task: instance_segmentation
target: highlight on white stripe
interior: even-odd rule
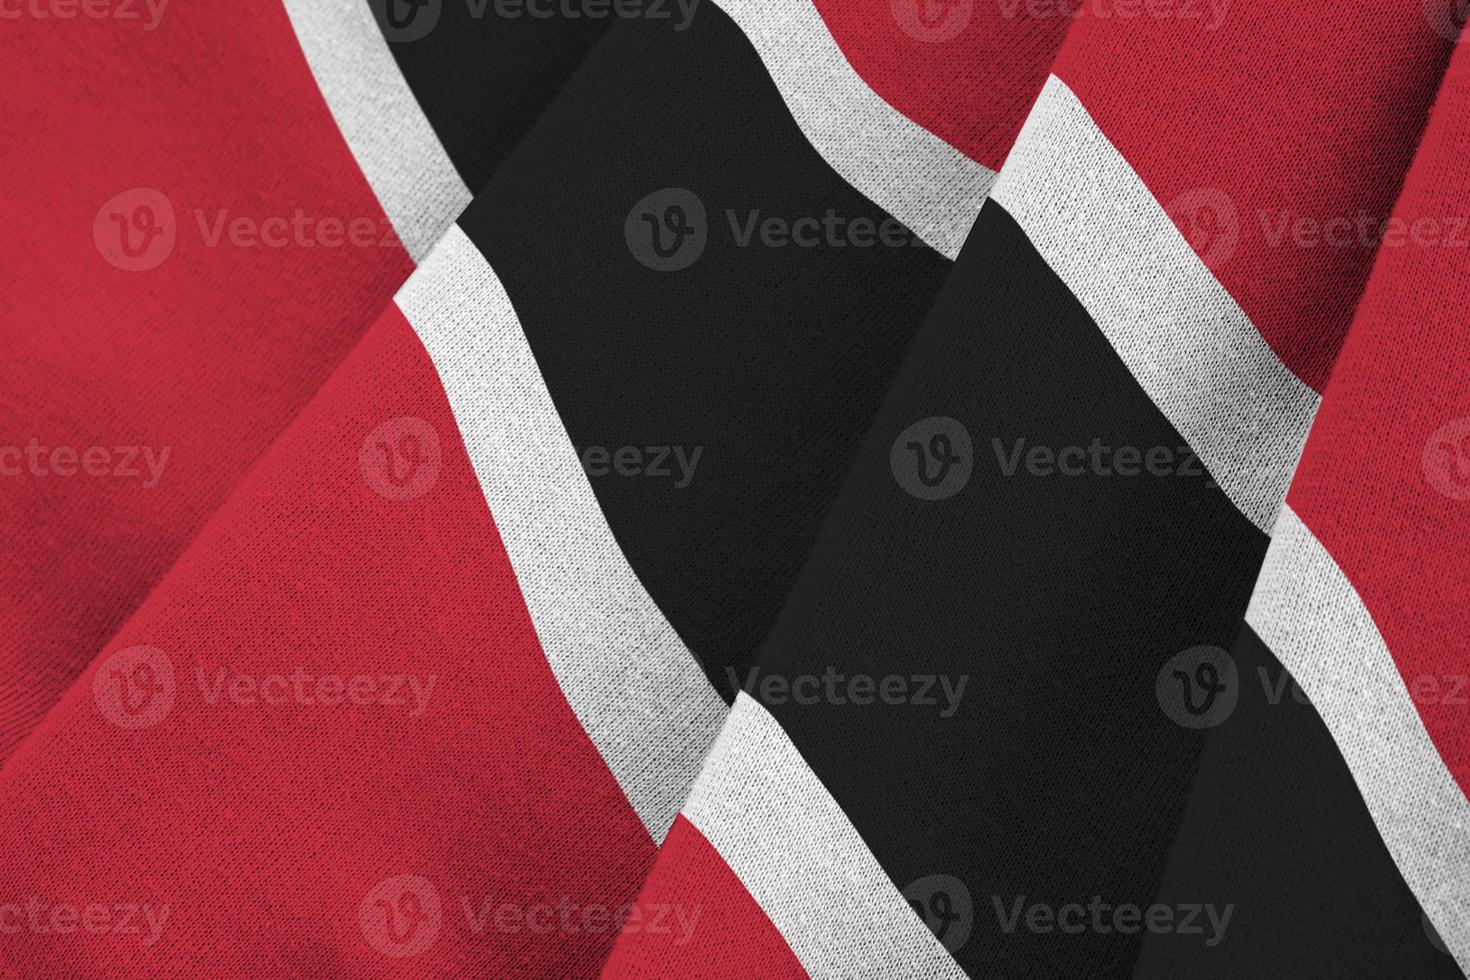
[[[1282,662],[1324,720],[1345,759],[1392,858],[1462,970],[1470,974],[1470,806],[1428,734],[1387,645],[1358,593],[1329,553],[1288,504],[1282,511],[1245,619]]]
[[[1051,75],[1017,139],[990,196],[1015,219],[1043,258],[1083,305],[1143,389],[1196,452],[1237,509],[1268,534],[1293,473],[1320,398],[1279,360],[1244,312],[1197,255],[1136,172],[1101,131],[1076,96],[1059,78]]]
[[[456,224],[447,232],[395,299],[429,352],[441,380],[515,572],[543,649],[567,700],[655,842],[664,840],[728,711],[695,660],[638,580],[609,528],[542,377],[506,291],[484,256]]]
[[[352,153],[403,244],[415,261],[420,260],[470,202],[471,194],[451,162],[400,71],[365,0],[284,0],[286,9],[314,77]]]
[[[747,36],[765,64],[794,119],[815,149],[848,183],[901,222],[927,244],[950,259],[956,258],[996,175],[905,116],[873,91],[846,59],[811,0],[715,0]]]
[[[682,812],[714,847],[781,934],[807,973],[814,978],[965,978],[965,974],[891,881],[845,814],[768,711],[745,693],[740,694]]]

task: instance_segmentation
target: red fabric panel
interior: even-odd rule
[[[895,108],[985,166],[999,170],[1030,108],[1042,86],[1072,19],[1061,15],[1039,16],[1028,10],[1033,0],[815,0],[819,11],[850,63],[871,87]]]
[[[1470,338],[1465,312],[1470,303],[1470,222],[1463,188],[1470,185],[1470,56],[1455,57],[1394,214],[1395,230],[1384,246],[1313,429],[1288,500],[1352,582],[1382,634],[1431,737],[1462,788],[1470,792],[1470,728],[1465,724],[1470,672],[1465,643],[1470,633],[1470,387],[1466,383]]]
[[[392,306],[207,526],[138,612],[10,760],[0,777],[0,959],[29,976],[580,976],[595,972],[616,937],[608,917],[632,900],[654,856],[653,844],[568,706],[546,661],[427,352]],[[47,909],[142,906],[169,912],[153,943],[147,935],[7,928],[33,899]],[[384,469],[383,439],[400,451],[393,480]]]
[[[153,30],[147,4],[128,4],[142,19],[7,17],[0,34],[0,133],[0,181],[5,187],[7,233],[0,242],[0,337],[10,366],[0,400],[0,448],[88,449],[138,447],[170,452],[156,486],[139,478],[79,475],[21,473],[0,477],[0,525],[5,528],[0,583],[0,760],[92,659],[163,574],[199,526],[362,335],[412,266],[396,239],[380,245],[387,221],[327,110],[280,4],[191,0],[166,4]],[[246,218],[286,246],[230,244],[229,222]],[[376,229],[369,245],[338,244],[324,218]],[[114,214],[131,223],[133,245],[153,244],[137,261],[123,255]],[[288,226],[299,213],[306,224],[301,246]],[[171,228],[171,236],[143,236],[150,227]],[[223,238],[208,244],[223,217]]]
[[[603,980],[633,980],[637,978],[698,977],[707,980],[744,980],[755,976],[775,980],[805,980],[807,975],[783,938],[725,861],[694,825],[681,816],[675,820],[637,902],[647,922],[651,913],[662,912],[669,921],[695,922],[693,929],[625,929],[604,969]]]

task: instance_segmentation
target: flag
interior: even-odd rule
[[[0,775],[10,890],[52,908],[128,907],[157,925],[134,945],[28,931],[0,937],[7,965],[29,972],[422,973],[591,976],[634,916],[638,887],[727,711],[732,669],[749,661],[773,619],[994,177],[996,135],[1019,127],[1025,95],[948,121],[949,143],[878,95],[844,55],[869,43],[854,29],[839,43],[815,6],[709,5],[684,27],[647,18],[547,38],[564,63],[502,114],[496,50],[525,51],[496,14],[446,6],[422,35],[401,8],[365,10],[287,4],[298,72],[335,144],[402,236],[397,268],[420,267],[301,396],[304,403],[240,464],[236,482],[159,573],[22,736]],[[482,184],[457,222],[443,219],[473,182]],[[936,103],[980,83],[961,79],[935,94]],[[980,134],[968,149],[957,148],[962,123]],[[1016,83],[1039,87],[1044,64]],[[1018,28],[1060,38],[1053,24]]]
[[[691,904],[704,894],[719,925],[708,949],[641,933],[622,936],[605,975],[1017,976],[1354,975],[1455,972],[1426,936],[1415,902],[1358,809],[1334,809],[1348,797],[1308,709],[1272,708],[1303,731],[1288,751],[1319,763],[1305,772],[1270,761],[1283,750],[1249,726],[1261,695],[1229,726],[1260,661],[1232,661],[1231,648],[1328,373],[1355,311],[1378,244],[1315,248],[1303,230],[1356,214],[1389,215],[1438,89],[1450,47],[1415,10],[1234,5],[1216,31],[1197,21],[1079,16],[768,640],[643,890],[643,903]],[[1248,790],[1214,756],[1229,739],[1252,739]],[[1324,840],[1302,841],[1318,828],[1285,802],[1335,814]],[[1343,915],[1308,915],[1316,931],[1303,943],[1298,908],[1321,903]],[[1400,105],[1393,117],[1349,106]]]

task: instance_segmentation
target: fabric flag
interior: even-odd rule
[[[1470,699],[1457,636],[1463,631],[1466,443],[1464,280],[1470,237],[1463,205],[1465,132],[1470,115],[1470,62],[1457,47],[1397,204],[1369,233],[1381,241],[1372,273],[1283,508],[1240,637],[1229,655],[1242,692],[1233,717],[1212,730],[1166,883],[1169,893],[1213,891],[1236,897],[1239,939],[1207,971],[1218,976],[1250,974],[1459,976],[1470,964],[1470,892],[1467,888],[1465,708]],[[1144,960],[1159,974],[1193,971],[1206,960],[1161,937]]]
[[[1243,694],[1227,660],[1301,446],[1374,258],[1375,246],[1313,248],[1301,228],[1390,213],[1452,48],[1413,5],[1334,6],[1234,4],[1220,24],[1080,15],[784,609],[644,887],[641,902],[703,907],[718,924],[707,946],[642,933],[623,935],[604,975],[983,976],[1372,975],[1366,963],[1400,974],[1454,970],[1425,937],[1413,899],[1359,819],[1332,829],[1361,850],[1314,846],[1291,854],[1314,884],[1362,867],[1372,876],[1348,892],[1373,903],[1365,933],[1360,913],[1322,921],[1304,957],[1285,901],[1318,902],[1311,888],[1296,889],[1292,862],[1244,864],[1263,884],[1241,895],[1227,878],[1171,878],[1181,866],[1219,867],[1189,835],[1188,809],[1220,785],[1200,767],[1211,728]],[[1211,830],[1230,834],[1231,855],[1254,856],[1226,813]],[[1167,961],[1154,954],[1155,936],[1187,952]],[[1277,896],[1271,912],[1245,907],[1255,894]],[[1297,774],[1304,794],[1317,792],[1319,772]]]
[[[14,367],[3,397],[7,435],[0,451],[7,558],[0,579],[0,760],[10,753],[146,597],[205,521],[356,344],[410,271],[471,199],[465,180],[481,181],[524,132],[592,42],[569,21],[498,20],[476,37],[503,72],[482,68],[475,77],[495,92],[478,106],[473,129],[446,115],[432,127],[416,96],[441,116],[424,70],[399,71],[367,5],[354,1],[242,5],[204,2],[88,6],[83,15],[35,3],[4,11],[3,130],[18,135],[0,152],[13,231],[0,246],[0,330]],[[542,66],[534,73],[506,63],[507,49]]]
[[[388,34],[389,14],[287,4],[313,78],[370,190],[397,227],[431,229],[414,175],[452,201],[469,181],[486,178],[482,194],[421,258],[424,263],[256,457],[239,459],[236,485],[144,592],[15,747],[0,773],[0,879],[42,915],[97,906],[141,924],[136,944],[78,931],[0,931],[0,961],[15,974],[595,975],[620,929],[697,929],[699,910],[629,908],[727,710],[729,670],[750,662],[995,176],[974,156],[1017,130],[1061,31],[1017,20],[1017,44],[983,31],[965,43],[966,57],[1039,52],[1020,93],[958,115],[930,110],[951,144],[878,96],[855,70],[815,6],[710,3],[682,30],[651,19],[608,25],[561,76],[519,140],[477,120],[463,84],[500,99],[477,22],[457,26],[446,3],[438,28],[416,39]],[[896,57],[854,27],[843,42],[881,65]],[[952,81],[935,103],[999,81],[985,73]],[[409,156],[378,112],[405,125]],[[434,76],[435,49],[462,84]],[[178,275],[209,283],[211,271],[179,265]]]
[[[14,376],[1,396],[0,511],[9,559],[0,574],[0,976],[1030,977],[1445,976],[1470,967],[1464,673],[1456,667],[1470,410],[1461,404],[1467,66],[1450,0],[1114,2],[1109,0],[349,0],[121,5],[0,1],[3,150],[15,234],[0,249],[0,318]]]

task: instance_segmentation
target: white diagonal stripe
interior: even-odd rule
[[[1360,596],[1338,565],[1289,504],[1283,507],[1246,618],[1250,625],[1287,668],[1326,723],[1399,870],[1464,972],[1470,973],[1470,805],[1427,732],[1389,649]]]
[[[791,114],[813,147],[844,180],[900,221],[927,244],[950,259],[956,258],[996,175],[905,116],[873,91],[846,59],[811,0],[715,0],[749,38],[775,82]]]
[[[1040,255],[1079,300],[1149,397],[1191,446],[1238,509],[1268,534],[1287,489],[1320,398],[1279,360],[1240,307],[1194,251],[1139,176],[1097,126],[1076,96],[1061,80],[1052,75],[1029,116],[992,191],[992,199],[1016,220]]]
[[[963,980],[965,973],[914,911],[880,865],[845,814],[769,712],[749,696],[741,692],[682,813],[699,829],[765,912],[811,978],[909,978]]]
[[[457,225],[453,225],[395,298],[432,357],[512,565],[544,652],[569,703],[655,842],[663,841],[728,710],[693,657],[642,586],[613,536],[550,396],[507,293],[485,258]]]
[[[377,27],[366,0],[285,0],[285,7],[313,75],[353,155],[410,256],[418,262],[471,201],[471,195],[421,109]]]

